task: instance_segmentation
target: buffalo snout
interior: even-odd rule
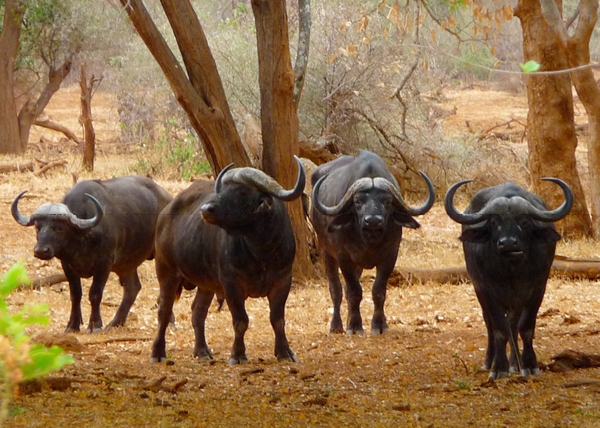
[[[520,240],[516,237],[512,236],[505,236],[498,239],[497,244],[498,252],[506,254],[511,254],[522,253],[522,249],[520,244]]]
[[[45,260],[49,260],[53,258],[54,257],[54,253],[53,248],[49,245],[41,245],[39,244],[34,247],[34,256],[39,259]]]
[[[364,220],[364,228],[371,230],[375,230],[383,228],[384,217],[381,215],[366,215],[363,220]]]

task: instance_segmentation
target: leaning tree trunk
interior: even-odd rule
[[[259,63],[259,81],[261,100],[261,122],[263,145],[263,170],[287,188],[292,188],[295,179],[297,167],[293,157],[299,153],[298,142],[299,125],[296,105],[294,99],[295,75],[292,67],[289,47],[288,26],[285,0],[251,0],[256,23]],[[314,276],[314,268],[310,261],[309,253],[308,234],[301,201],[300,199],[287,204],[295,233],[297,250],[294,277]]]
[[[598,17],[599,0],[581,0],[578,9],[577,27],[571,37],[568,33],[556,4],[553,0],[541,0],[541,7],[544,18],[553,31],[565,54],[570,68],[575,69],[571,74],[572,79],[578,95],[586,110],[588,117],[588,157],[589,179],[589,199],[591,204],[592,224],[595,239],[600,239],[600,89],[595,79],[592,69],[586,66],[590,64],[590,42]]]
[[[144,5],[143,0],[120,0],[136,30],[161,68],[171,87],[177,100],[187,114],[194,129],[199,136],[211,167],[216,174],[231,161],[237,166],[250,166],[250,161],[235,127],[215,62],[196,14],[189,0],[160,0],[176,38],[185,66],[185,70],[181,65],[153,21]]]
[[[84,133],[83,167],[88,171],[93,171],[95,155],[95,131],[93,125],[91,109],[91,103],[94,80],[95,80],[93,74],[88,83],[87,74],[87,68],[85,63],[81,63],[80,78],[79,82],[81,94],[81,114],[80,121],[83,127]]]
[[[37,118],[43,111],[52,97],[60,88],[62,81],[66,78],[70,71],[72,64],[72,57],[68,57],[65,61],[59,68],[48,62],[47,63],[49,68],[48,81],[35,102],[31,100],[24,104],[18,115],[20,135],[21,148],[23,152],[26,150],[29,139],[31,128]]]
[[[13,91],[14,83],[14,63],[18,48],[21,29],[21,23],[25,10],[25,6],[18,0],[6,0],[3,25],[0,37],[0,127],[2,135],[0,139],[0,153],[22,153],[24,149],[21,144],[16,102]]]
[[[568,74],[534,74],[525,77],[529,111],[527,121],[527,136],[529,152],[529,166],[534,191],[547,201],[551,208],[557,207],[561,202],[563,196],[556,191],[553,186],[542,184],[541,178],[550,176],[563,179],[572,187],[575,197],[575,202],[570,215],[556,225],[565,237],[571,237],[591,234],[591,222],[577,168],[575,154],[577,143],[575,128],[571,81]],[[543,18],[539,0],[519,0],[515,15],[520,19],[523,31],[523,45],[525,61],[534,60],[541,64],[541,70],[546,71],[566,69],[568,65],[557,39]]]

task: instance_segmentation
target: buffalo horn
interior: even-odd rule
[[[387,190],[394,195],[395,198],[402,207],[412,216],[422,215],[428,212],[432,207],[435,201],[435,190],[432,182],[424,172],[419,171],[419,173],[426,183],[428,190],[428,198],[420,207],[409,207],[404,201],[400,192],[396,186],[390,181],[380,177],[375,178],[375,187]]]
[[[452,185],[448,190],[445,196],[444,201],[444,207],[448,216],[454,221],[460,224],[469,225],[473,224],[478,223],[485,220],[487,218],[483,218],[481,214],[467,214],[459,212],[454,205],[453,200],[455,194],[458,188],[464,185],[473,181],[474,180],[462,180]]]
[[[303,192],[305,185],[305,174],[304,169],[300,160],[297,156],[294,156],[298,165],[298,176],[295,184],[293,188],[289,190],[284,189],[276,180],[258,169],[248,167],[244,168],[238,168],[231,171],[226,180],[250,185],[256,187],[259,191],[267,193],[283,201],[290,201],[299,197]],[[220,190],[221,184],[220,182],[216,184],[215,188]],[[221,181],[224,179],[221,176]]]
[[[219,173],[216,180],[215,187],[215,193],[217,193],[217,194],[221,191],[222,187],[222,181],[223,177],[228,170],[232,168],[234,164],[230,162],[230,164],[223,168]]]
[[[93,228],[95,226],[101,221],[104,215],[104,210],[102,206],[98,200],[93,196],[87,193],[84,195],[91,199],[94,204],[96,208],[96,212],[95,216],[89,219],[81,219],[69,211],[69,219],[70,223],[82,230]]]
[[[565,200],[559,207],[554,210],[546,210],[544,211],[536,209],[532,215],[533,219],[544,222],[554,222],[560,220],[568,215],[574,203],[574,194],[568,184],[558,178],[548,177],[541,180],[554,182],[561,187],[565,196]]]
[[[13,201],[11,205],[11,213],[16,222],[23,226],[29,226],[33,225],[33,220],[28,216],[21,214],[18,208],[18,203],[21,198],[27,191],[27,189],[18,195]]]
[[[331,216],[337,215],[347,210],[353,201],[355,193],[373,188],[373,179],[371,178],[365,177],[355,181],[348,189],[338,204],[332,207],[326,206],[321,202],[318,196],[322,184],[327,175],[325,175],[318,180],[313,189],[312,196],[313,205],[317,211],[324,215]]]

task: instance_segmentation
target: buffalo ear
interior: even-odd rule
[[[266,214],[264,213],[269,213],[272,209],[273,202],[273,198],[269,195],[264,195],[260,198],[260,202],[258,206],[255,211],[255,213]]]
[[[416,229],[420,228],[420,224],[408,213],[404,211],[399,210],[395,210],[393,214],[393,221],[399,226],[409,228]]]
[[[490,240],[490,235],[486,226],[486,223],[482,226],[478,227],[471,227],[467,229],[463,230],[463,231],[459,238],[463,242],[484,243]]]
[[[561,238],[560,234],[552,227],[543,227],[539,228],[535,228],[534,233],[534,240],[537,242],[555,242],[560,240]]]
[[[354,221],[354,217],[352,213],[348,213],[344,214],[339,214],[334,216],[331,222],[328,226],[328,231],[331,232],[345,228],[351,227]]]

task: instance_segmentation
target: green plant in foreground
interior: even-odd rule
[[[19,382],[38,378],[59,370],[65,365],[74,363],[73,357],[64,353],[60,347],[54,345],[49,349],[40,344],[32,344],[30,339],[26,332],[27,327],[34,324],[45,325],[49,324],[49,318],[46,314],[48,310],[48,305],[33,305],[25,306],[19,313],[9,314],[6,298],[10,293],[21,285],[29,283],[23,265],[19,263],[13,266],[0,281],[0,427],[9,414],[9,406],[13,393],[17,390]]]

